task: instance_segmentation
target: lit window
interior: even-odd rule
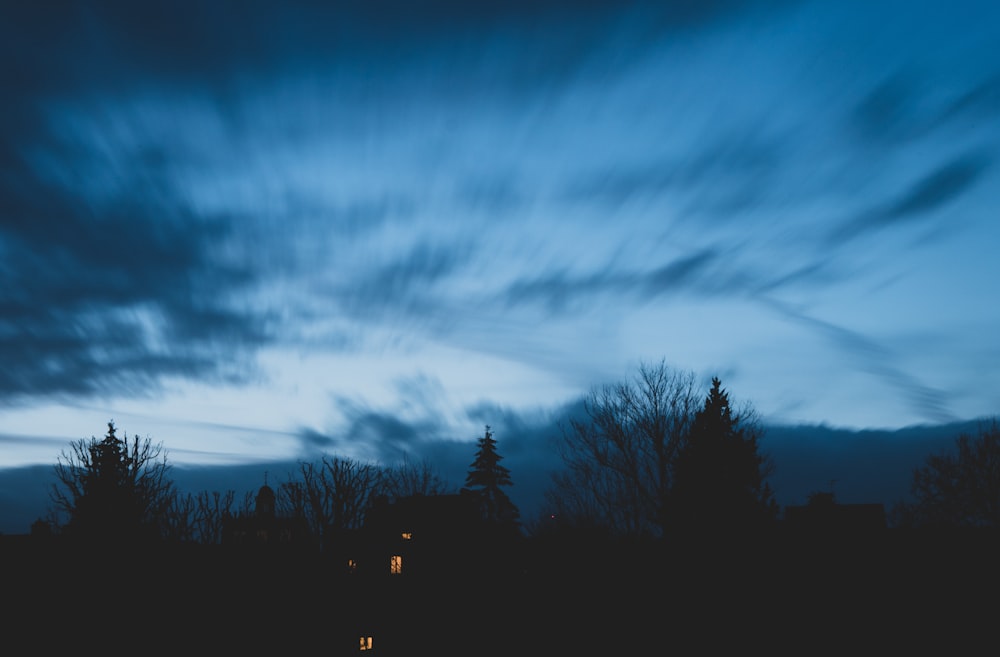
[[[373,638],[370,636],[360,636],[360,650],[362,651],[373,650]]]
[[[402,555],[392,555],[390,561],[390,574],[401,574],[402,570]]]
[[[401,537],[405,540],[411,540],[412,538],[412,533],[410,532],[402,532]]]

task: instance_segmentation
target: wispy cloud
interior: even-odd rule
[[[908,373],[898,363],[899,358],[891,350],[862,334],[831,322],[814,317],[772,300],[765,300],[766,304],[781,315],[796,322],[825,337],[841,352],[850,357],[857,367],[876,376],[904,399],[913,414],[929,422],[942,423],[954,422],[958,418],[951,412],[948,392],[926,385]]]
[[[5,337],[1,344],[0,388],[9,398],[25,394],[115,392],[144,392],[162,376],[237,377],[245,376],[244,350],[268,341],[265,316],[239,305],[236,294],[254,281],[258,273],[246,265],[218,257],[233,229],[226,219],[197,217],[159,188],[139,183],[111,201],[95,199],[66,185],[27,174],[34,168],[22,158],[14,174],[0,179],[0,243],[7,265],[0,270],[0,329]],[[88,166],[89,152],[76,152],[66,164],[81,171]]]
[[[840,244],[866,234],[911,221],[946,206],[960,198],[973,187],[989,168],[989,160],[977,153],[971,153],[942,164],[915,182],[897,198],[889,202],[885,207],[868,212],[834,229],[830,234],[830,241],[834,244]]]
[[[263,375],[258,358],[270,349],[316,349],[328,354],[357,353],[371,336],[452,347],[584,378],[606,367],[583,356],[599,338],[609,362],[630,349],[662,349],[660,342],[615,344],[635,316],[676,304],[814,298],[818,306],[850,278],[869,288],[892,279],[910,296],[921,283],[906,278],[912,253],[873,254],[866,249],[877,235],[910,237],[974,226],[990,242],[987,214],[997,143],[990,127],[999,107],[996,63],[977,53],[974,38],[992,45],[992,22],[930,7],[954,21],[942,26],[892,3],[855,15],[822,3],[767,1],[569,2],[300,2],[284,5],[209,3],[177,5],[155,2],[12,8],[0,31],[0,54],[19,65],[0,68],[0,391],[6,403],[46,396],[145,395],[174,380],[241,383]],[[847,315],[823,322],[786,311],[778,316],[819,335],[909,398],[925,417],[950,417],[946,399],[910,376],[905,361],[841,327],[853,325]],[[387,455],[437,427],[428,415],[406,416],[390,402],[357,398],[342,407],[358,440],[371,439]],[[341,446],[321,430],[301,433],[304,449]]]
[[[382,316],[387,315],[417,317],[435,311],[439,306],[435,292],[439,284],[456,275],[459,269],[469,259],[469,250],[460,245],[433,245],[426,243],[414,244],[398,257],[387,258],[385,262],[375,264],[356,272],[341,285],[331,290],[332,296],[339,304],[342,311],[358,316]]]
[[[564,271],[549,274],[532,279],[515,281],[503,293],[507,306],[540,303],[551,312],[557,314],[573,310],[581,304],[594,303],[606,295],[629,296],[642,300],[673,292],[679,292],[692,287],[697,283],[699,275],[715,260],[716,254],[711,250],[707,249],[691,255],[675,259],[660,267],[646,271],[624,270],[611,267],[587,274],[575,275]]]

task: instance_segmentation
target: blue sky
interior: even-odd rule
[[[380,0],[364,3],[154,2],[6,4],[0,22],[0,255],[0,467],[51,464],[69,441],[101,434],[107,421],[164,443],[174,463],[221,465],[332,454],[389,462],[450,441],[471,442],[492,423],[502,452],[506,433],[551,424],[595,385],[627,377],[640,361],[660,361],[723,381],[735,398],[751,402],[770,425],[825,425],[854,431],[943,424],[994,415],[1000,406],[996,244],[1000,243],[1000,6],[992,2],[738,2],[411,2]]]

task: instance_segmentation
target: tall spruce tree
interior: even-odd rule
[[[510,471],[499,462],[504,458],[497,452],[497,444],[488,424],[483,437],[478,439],[478,450],[467,474],[464,491],[481,496],[482,519],[489,524],[513,527],[518,526],[520,515],[519,510],[502,489],[513,485]]]
[[[89,539],[114,540],[129,538],[160,538],[166,512],[175,496],[174,486],[168,475],[170,469],[161,444],[153,444],[148,438],[141,441],[136,436],[119,438],[113,421],[109,421],[106,435],[101,439],[80,440],[71,444],[72,452],[63,452],[55,467],[56,483],[52,485],[50,492],[56,515],[62,515],[68,518],[63,530],[68,534]]]
[[[680,528],[702,530],[717,529],[722,530],[756,528],[764,526],[775,519],[778,509],[772,490],[766,481],[771,469],[769,460],[759,451],[760,432],[751,408],[737,410],[732,407],[728,394],[718,378],[713,378],[711,388],[702,407],[695,415],[689,433],[681,447],[676,462],[670,508],[672,519]]]

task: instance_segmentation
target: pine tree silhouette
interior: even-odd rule
[[[777,517],[777,507],[772,491],[766,480],[770,470],[770,462],[759,451],[759,433],[752,419],[733,409],[727,392],[718,378],[713,378],[712,387],[701,410],[696,413],[689,435],[680,451],[676,465],[672,501],[674,519],[688,526],[726,528],[758,526]]]
[[[487,424],[484,436],[477,440],[478,450],[467,474],[464,491],[480,495],[483,520],[490,524],[516,526],[519,521],[520,512],[501,487],[513,486],[510,471],[499,462],[504,458],[497,453],[497,444]]]
[[[106,435],[101,439],[80,440],[72,444],[72,451],[63,453],[55,468],[56,483],[52,484],[51,495],[56,509],[69,517],[65,529],[69,534],[89,539],[114,540],[129,538],[157,538],[160,534],[165,511],[176,494],[173,483],[168,476],[169,468],[161,445],[153,445],[149,439],[139,440],[136,436],[119,438],[113,421],[109,421]]]
[[[117,437],[114,423],[109,421],[107,434],[101,441],[93,443],[89,448],[92,467],[81,475],[82,494],[71,522],[74,526],[107,536],[120,532],[134,533],[140,525],[143,511],[134,494],[130,473],[132,462],[126,444]]]

